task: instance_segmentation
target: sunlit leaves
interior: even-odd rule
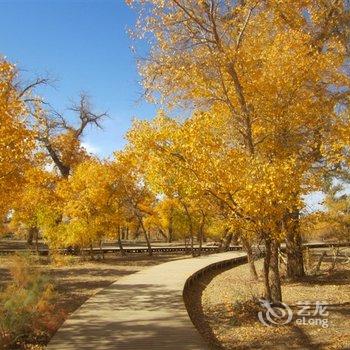
[[[154,121],[135,123],[129,139],[136,152],[143,160],[146,177],[154,190],[164,193],[181,193],[187,198],[212,198],[231,212],[231,218],[253,231],[279,233],[292,208],[302,208],[302,195],[320,187],[324,164],[328,163],[337,166],[348,161],[348,141],[349,119],[340,115],[339,110],[348,108],[350,80],[346,66],[348,32],[346,25],[347,11],[343,2],[289,1],[254,2],[216,1],[129,1],[142,9],[137,30],[149,36],[152,48],[147,59],[139,64],[146,93],[167,103],[169,107],[184,107],[198,111],[181,124],[159,116]]]
[[[16,86],[17,71],[15,67],[2,59],[0,62],[0,192],[2,193],[0,201],[0,216],[4,216],[11,207],[12,200],[17,194],[23,179],[23,173],[28,166],[34,144],[33,134],[28,128],[26,124],[26,109],[24,104],[20,97],[20,92]]]

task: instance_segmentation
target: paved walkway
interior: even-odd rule
[[[187,279],[196,272],[212,264],[229,260],[246,254],[240,252],[230,252],[194,258],[172,261],[151,267],[131,275],[122,278],[87,301],[66,321],[53,338],[48,346],[48,350],[130,349],[135,350],[141,349],[154,350],[158,349],[175,350],[204,350],[208,347],[193,325],[187,313],[182,297],[183,289]]]

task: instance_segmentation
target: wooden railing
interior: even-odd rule
[[[151,248],[154,253],[184,253],[191,254],[191,249],[188,245],[187,247],[183,246],[163,247],[156,246]],[[312,248],[343,247],[350,247],[350,242],[340,243],[330,243],[307,243],[303,244],[303,247]],[[83,251],[88,252],[92,250],[95,253],[101,252],[104,253],[119,253],[121,248],[114,246],[102,246],[101,248],[97,247],[91,248],[84,248]],[[194,253],[198,253],[200,250],[204,253],[217,253],[222,250],[217,246],[204,246],[200,248],[195,246],[193,249]],[[127,247],[127,246],[122,249],[127,254],[146,254],[149,250],[145,247]],[[23,251],[27,251],[28,249],[4,249],[0,249],[0,254],[8,254],[15,253]],[[49,249],[45,247],[40,247],[38,250],[34,249],[29,249],[31,252],[36,252],[40,255],[48,255]],[[238,251],[244,249],[239,244],[234,246],[230,246],[226,251]],[[74,250],[67,248],[65,249],[59,249],[59,251],[65,254],[74,254]]]

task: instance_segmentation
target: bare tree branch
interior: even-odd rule
[[[102,129],[101,120],[108,117],[108,113],[104,112],[99,114],[92,112],[91,102],[90,104],[89,97],[83,92],[80,97],[80,102],[72,106],[70,110],[77,113],[80,120],[80,124],[78,128],[75,129],[75,134],[78,139],[83,133],[86,127],[91,124],[95,125],[98,128]]]
[[[42,78],[38,77],[32,82],[28,85],[21,89],[20,90],[19,96],[20,98],[24,96],[25,94],[29,92],[33,89],[39,86],[43,85],[47,85],[52,81],[48,78]]]

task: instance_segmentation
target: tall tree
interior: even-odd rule
[[[339,123],[338,105],[347,106],[349,91],[349,73],[344,67],[347,53],[346,24],[348,9],[344,2],[288,1],[283,4],[273,2],[204,0],[200,1],[178,0],[128,1],[143,10],[136,29],[149,38],[152,47],[146,61],[140,63],[140,69],[147,94],[152,98],[159,96],[171,106],[175,105],[206,110],[216,116],[224,116],[231,124],[231,147],[252,162],[262,174],[285,167],[290,168],[298,180],[290,183],[292,190],[287,190],[289,207],[285,207],[277,201],[273,203],[286,212],[281,216],[275,216],[275,228],[281,231],[287,227],[290,231],[286,241],[296,242],[288,246],[288,262],[291,278],[303,274],[303,269],[295,270],[295,266],[302,266],[300,250],[297,212],[300,207],[301,197],[307,186],[299,178],[309,181],[314,164],[324,157],[323,149],[331,130]],[[254,185],[251,189],[255,195],[260,189]],[[281,234],[274,237],[271,245],[267,240],[268,246],[275,246],[274,240]]]

